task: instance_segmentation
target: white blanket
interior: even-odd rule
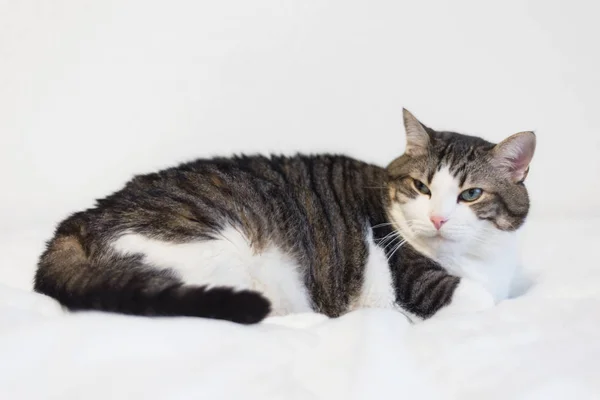
[[[0,248],[0,313],[0,399],[245,399],[499,399],[600,399],[600,266],[594,255],[600,236],[596,228],[597,221],[565,220],[559,223],[534,220],[528,226],[524,243],[525,262],[535,284],[524,296],[502,303],[492,310],[469,316],[432,320],[412,326],[400,314],[384,310],[362,310],[331,321],[315,313],[270,319],[258,326],[245,327],[226,322],[186,318],[152,319],[93,313],[67,314],[51,299],[27,291],[36,259],[48,232],[36,231],[4,234]]]

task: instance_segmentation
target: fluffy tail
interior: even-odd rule
[[[239,323],[250,324],[259,322],[270,313],[270,302],[257,292],[247,290],[239,291],[225,287],[206,288],[206,287],[185,285],[169,271],[150,268],[142,264],[140,257],[111,255],[99,257],[89,257],[90,249],[85,248],[81,235],[80,225],[75,218],[71,218],[59,226],[55,238],[50,242],[40,260],[34,281],[34,290],[54,298],[71,310],[96,310],[128,314],[152,316],[191,316],[227,320]]]

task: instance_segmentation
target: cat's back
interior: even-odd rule
[[[125,192],[147,192],[151,194],[164,195],[164,191],[178,192],[187,191],[198,194],[214,192],[225,192],[230,195],[240,192],[244,194],[259,191],[271,191],[277,189],[291,190],[300,188],[309,189],[325,185],[342,187],[349,179],[382,180],[386,171],[379,166],[367,163],[348,156],[337,154],[309,154],[281,155],[273,154],[271,155],[238,155],[230,157],[219,157],[198,159],[153,173],[137,175],[130,180],[124,188]]]
[[[386,175],[385,169],[347,156],[334,154],[297,154],[292,156],[280,155],[243,155],[198,159],[155,172],[135,176],[121,189],[106,197],[97,200],[95,207],[86,212],[95,222],[94,229],[100,231],[119,231],[129,226],[145,226],[151,231],[163,231],[170,226],[187,226],[198,236],[201,232],[212,231],[223,225],[223,221],[234,221],[252,226],[252,230],[261,229],[282,229],[282,222],[303,219],[302,223],[326,225],[327,220],[336,218],[344,213],[354,216],[365,204],[376,202],[380,187]]]
[[[345,170],[350,173],[368,170],[383,172],[382,168],[342,154],[305,154],[300,153],[292,155],[281,155],[277,154],[263,155],[237,155],[230,157],[219,157],[195,160],[191,162],[181,164],[166,171],[171,173],[186,172],[194,172],[201,175],[219,171],[232,176],[245,177],[249,176],[274,182],[285,183],[307,180],[312,177],[319,177],[319,173],[326,171],[330,172]]]

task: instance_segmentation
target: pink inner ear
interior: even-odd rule
[[[510,158],[509,160],[511,164],[511,173],[515,174],[520,175],[524,174],[529,165],[531,158],[525,155],[526,154],[522,154],[517,158]]]
[[[515,135],[499,145],[498,152],[498,156],[501,158],[500,163],[506,168],[510,174],[512,179],[516,181],[521,181],[526,177],[530,163],[534,154],[535,146],[535,137],[532,133],[528,132]]]
[[[507,157],[506,159],[511,176],[514,181],[519,182],[524,180],[527,174],[530,162],[533,154],[525,149],[521,148],[516,149],[519,153],[515,156],[514,152],[512,157]]]

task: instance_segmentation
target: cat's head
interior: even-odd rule
[[[434,252],[449,246],[470,246],[485,241],[491,233],[516,231],[523,224],[529,210],[529,198],[524,183],[535,149],[536,139],[533,132],[523,132],[512,135],[497,145],[480,138],[451,132],[438,132],[421,124],[409,111],[403,110],[407,141],[405,153],[388,165],[390,203],[389,214],[393,222],[409,242]]]

